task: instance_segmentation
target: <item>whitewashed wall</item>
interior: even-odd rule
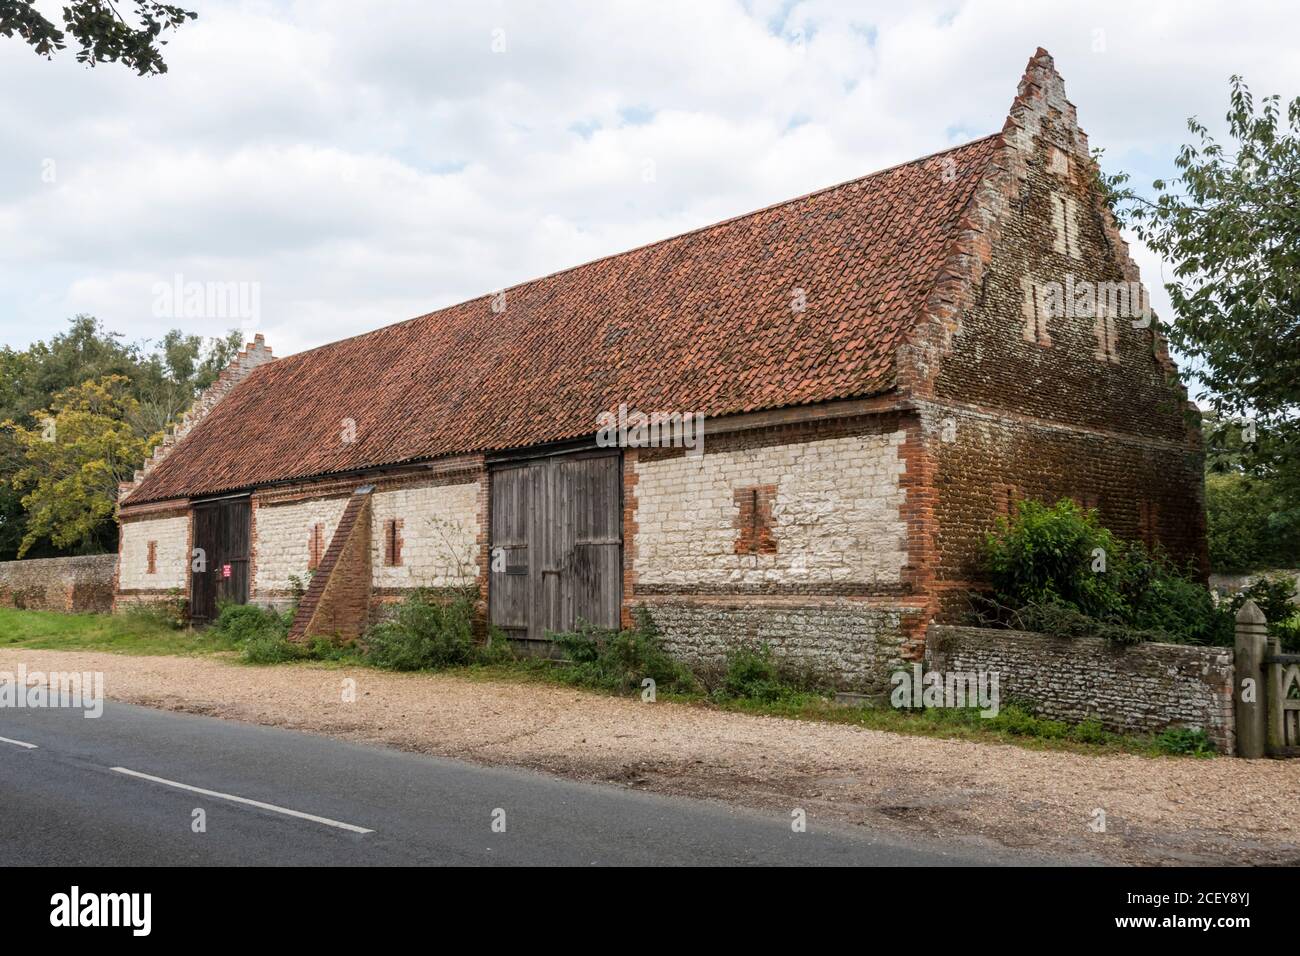
[[[288,504],[260,504],[255,513],[256,562],[253,590],[258,594],[270,591],[288,591],[291,587],[290,576],[297,576],[302,583],[307,583],[311,527],[317,523],[323,524],[323,555],[341,518],[349,496],[305,501]]]
[[[422,487],[408,487],[373,494],[372,507],[372,562],[374,586],[383,588],[446,587],[473,585],[477,579],[478,533],[477,497],[479,488],[476,482],[462,484]],[[401,534],[403,541],[400,566],[385,566],[384,529],[388,519],[400,519],[403,523]]]
[[[182,516],[123,522],[121,528],[121,554],[118,586],[119,590],[130,590],[188,588],[190,561],[188,549],[189,516]],[[155,560],[156,574],[148,574],[148,544],[151,540],[156,542]]]
[[[898,449],[905,436],[901,431],[886,435],[854,436],[733,451],[707,451],[703,456],[637,461],[635,575],[638,585],[680,585],[874,583],[898,583],[906,559],[906,525],[900,512],[904,497],[898,477],[905,470]],[[737,509],[734,492],[758,484],[778,487],[772,514],[777,553],[768,555],[735,554]]]

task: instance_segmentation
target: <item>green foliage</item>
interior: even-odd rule
[[[285,635],[271,630],[257,631],[240,641],[240,649],[245,661],[252,664],[276,664],[308,659],[308,650],[302,645],[289,641]]]
[[[143,461],[151,438],[180,417],[200,391],[213,382],[241,344],[238,331],[210,340],[172,330],[156,343],[127,344],[88,315],[78,315],[65,332],[20,351],[0,346],[0,483],[0,560],[13,559],[21,546],[28,557],[45,557],[63,554],[112,552],[117,546],[117,530],[104,496],[111,475],[129,477]],[[36,457],[59,457],[72,493],[66,503],[40,495],[48,510],[33,519],[22,498],[33,492],[35,472],[19,475],[33,466],[30,443],[21,441],[21,435],[47,434],[46,421],[61,394],[87,393],[91,382],[103,386],[106,381],[120,383],[110,387],[112,406],[97,398],[96,403],[104,414],[91,432],[79,436],[74,447],[36,449]],[[111,446],[98,455],[91,444],[112,439]],[[144,447],[124,446],[138,438]],[[74,475],[70,467],[75,461],[81,465]]]
[[[188,615],[188,601],[179,589],[172,589],[166,599],[129,605],[121,614],[129,620],[136,623],[146,623],[153,626],[179,630],[186,626]]]
[[[1009,702],[1000,708],[996,716],[978,719],[989,721],[989,728],[1015,736],[1032,737],[1048,740],[1068,739],[1071,734],[1071,727],[1066,722],[1040,717],[1026,704],[1018,702]],[[966,708],[973,716],[978,717],[978,711],[973,708]],[[1091,736],[1095,735],[1090,725],[1087,733]]]
[[[376,666],[403,671],[438,669],[469,664],[474,660],[473,620],[474,604],[470,596],[459,596],[450,601],[439,600],[435,595],[421,589],[393,608],[387,618],[371,628],[364,639],[365,659]]]
[[[1296,611],[1288,618],[1277,621],[1270,621],[1268,626],[1270,634],[1278,636],[1283,653],[1300,653],[1300,611]]]
[[[1092,616],[1107,617],[1123,611],[1123,599],[1118,590],[1115,575],[1091,570],[1099,549],[1110,567],[1123,546],[1098,521],[1095,511],[1085,511],[1067,499],[1049,507],[1032,499],[1019,502],[1011,519],[1002,518],[986,542],[986,560],[998,601],[1013,607],[1035,604],[1065,604]]]
[[[1296,615],[1297,608],[1293,601],[1296,591],[1296,581],[1291,575],[1279,574],[1261,576],[1236,592],[1227,605],[1227,611],[1233,618],[1247,600],[1253,600],[1269,623],[1286,621]]]
[[[1141,631],[1156,631],[1169,635],[1167,640],[1177,643],[1210,644],[1230,644],[1232,640],[1232,621],[1215,603],[1213,594],[1187,571],[1176,568],[1161,551],[1150,552],[1139,543],[1123,545],[1107,569],[1114,574],[1122,601],[1120,614],[1111,621]]]
[[[298,661],[354,661],[394,670],[438,669],[475,663],[504,664],[515,659],[507,639],[494,627],[485,646],[472,641],[473,598],[465,595],[447,602],[425,591],[418,591],[395,607],[388,617],[370,630],[360,645],[318,636],[306,642],[289,641],[288,633],[294,617],[293,608],[283,613],[253,605],[223,604],[212,627],[241,652],[245,661],[257,664],[271,664]]]
[[[1157,735],[1156,742],[1158,749],[1164,753],[1173,755],[1212,756],[1215,752],[1214,745],[1200,728],[1170,728]]]
[[[246,662],[256,664],[272,664],[309,659],[314,656],[311,648],[288,640],[288,633],[293,616],[255,605],[224,603],[220,606],[213,628],[238,648]]]
[[[1073,727],[1070,732],[1070,738],[1082,743],[1104,745],[1114,736],[1105,730],[1100,720],[1096,718],[1088,718]]]
[[[41,538],[49,538],[56,546],[69,547],[92,541],[98,529],[113,518],[119,483],[129,478],[161,435],[148,438],[136,432],[127,421],[139,407],[124,376],[112,375],[58,392],[48,409],[36,411],[37,424],[29,428],[9,420],[3,426],[11,430],[21,456],[21,464],[10,480],[16,488],[27,489],[21,500],[27,511],[27,527],[16,555],[21,558]]]
[[[773,660],[770,645],[743,643],[729,649],[726,658],[725,672],[721,685],[715,692],[715,696],[724,699],[736,699],[743,698],[763,702],[774,702],[797,692],[796,688],[782,679]]]
[[[234,646],[225,636],[211,628],[201,630],[177,629],[166,616],[149,613],[80,614],[0,608],[0,647],[63,650],[85,650],[134,655],[190,655],[232,650]]]
[[[313,571],[306,571],[306,580],[295,574],[291,574],[287,577],[290,594],[290,604],[287,614],[290,621],[296,616],[297,609],[306,593]]]
[[[1085,512],[1067,500],[1050,507],[1031,500],[1020,502],[1012,519],[1002,520],[987,542],[987,565],[993,587],[992,599],[974,599],[977,606],[984,606],[983,622],[1070,636],[1101,636],[1121,645],[1151,640],[1180,643],[1230,644],[1233,636],[1230,614],[1215,605],[1212,593],[1187,572],[1175,567],[1161,551],[1150,552],[1141,545],[1120,540],[1099,524],[1095,512]]]
[[[1256,103],[1242,77],[1232,76],[1226,117],[1231,144],[1221,145],[1195,117],[1186,124],[1196,142],[1182,147],[1174,161],[1179,173],[1173,180],[1152,183],[1153,199],[1129,189],[1127,174],[1104,177],[1102,184],[1117,216],[1175,269],[1167,287],[1176,314],[1169,333],[1173,346],[1190,361],[1189,372],[1203,387],[1199,397],[1212,405],[1215,426],[1207,444],[1213,450],[1221,437],[1239,456],[1241,466],[1250,473],[1275,480],[1291,509],[1300,503],[1300,300],[1300,217],[1295,213],[1300,189],[1300,96],[1284,106],[1276,94]],[[1242,421],[1254,422],[1252,440],[1241,441]]]
[[[504,632],[495,626],[489,627],[487,643],[475,647],[475,663],[485,665],[497,666],[511,663],[516,660],[516,656],[509,640]]]
[[[1300,567],[1300,501],[1289,499],[1275,480],[1228,471],[1206,474],[1207,536],[1211,566],[1217,572],[1243,572],[1261,569]]]
[[[1226,619],[1234,620],[1237,613],[1248,599],[1254,601],[1266,618],[1269,634],[1278,637],[1284,652],[1300,652],[1300,608],[1293,601],[1296,591],[1296,580],[1291,574],[1263,575],[1236,592],[1223,608]]]
[[[554,633],[549,635],[573,663],[571,667],[558,671],[556,676],[569,683],[619,692],[639,691],[645,678],[654,680],[657,691],[688,693],[694,689],[695,681],[689,669],[668,654],[661,646],[659,632],[645,609],[637,609],[636,624],[632,629],[615,631],[583,625],[576,632]]]
[[[287,635],[291,620],[284,615],[271,609],[251,604],[242,604],[222,602],[212,626],[236,641],[242,641],[266,633]]]
[[[1155,630],[1143,630],[1124,624],[1103,620],[1084,614],[1074,607],[1059,603],[1033,603],[1013,608],[990,602],[981,602],[976,600],[981,610],[979,622],[987,625],[1006,626],[1018,630],[1051,634],[1063,637],[1099,637],[1119,645],[1129,645],[1144,642],[1178,643],[1176,636],[1167,632]]]
[[[134,0],[134,23],[128,22],[110,0],[66,0],[62,8],[63,27],[59,28],[38,10],[34,0],[0,0],[0,35],[21,38],[39,55],[51,59],[56,51],[65,49],[69,36],[78,44],[77,61],[93,66],[98,63],[120,62],[142,75],[167,73],[167,67],[162,58],[161,47],[167,42],[160,37],[165,31],[176,29],[188,20],[197,19],[197,14],[157,0]]]

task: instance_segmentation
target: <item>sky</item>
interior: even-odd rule
[[[262,333],[278,356],[313,347],[862,175],[1000,130],[1029,56],[1041,45],[1052,52],[1091,144],[1106,148],[1105,169],[1130,171],[1139,188],[1168,175],[1192,114],[1221,130],[1230,74],[1242,73],[1256,94],[1300,95],[1300,58],[1294,54],[1293,13],[1285,3],[797,2],[495,2],[315,0],[294,3],[180,0],[200,15],[166,46],[167,75],[141,78],[120,65],[81,66],[69,51],[48,62],[19,41],[0,37],[0,345],[20,348],[58,333],[75,313],[90,313],[131,341],[154,341],[171,327],[210,337],[233,328]],[[1158,313],[1169,314],[1160,261],[1139,245],[1133,251]],[[39,7],[55,19],[60,4],[41,1]]]

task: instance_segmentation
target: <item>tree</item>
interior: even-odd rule
[[[27,465],[24,447],[18,443],[15,427],[36,431],[58,392],[112,375],[129,379],[129,395],[134,402],[127,424],[138,435],[152,435],[163,430],[188,409],[197,395],[215,380],[241,346],[242,335],[235,330],[220,338],[206,339],[172,330],[156,343],[126,343],[91,316],[79,315],[70,320],[70,328],[46,342],[39,341],[22,351],[0,347],[0,422],[12,423],[10,427],[0,426],[0,561],[14,558],[28,535],[28,517],[22,501],[24,489],[14,484],[15,475]],[[88,540],[111,551],[116,545],[115,528],[110,515]],[[68,549],[43,538],[24,547],[24,555],[54,556]],[[83,549],[93,546],[81,540],[75,547]]]
[[[142,359],[141,346],[124,343],[120,335],[105,330],[93,316],[80,314],[69,320],[69,328],[47,341],[38,341],[22,352],[2,350],[9,358],[7,370],[11,372],[6,391],[0,394],[0,417],[22,420],[29,417],[34,410],[45,407],[56,393],[76,384],[108,375],[121,375],[134,379]]]
[[[1292,568],[1300,566],[1300,507],[1278,492],[1276,485],[1271,481],[1233,472],[1212,472],[1206,475],[1207,537],[1212,568],[1221,572],[1240,572],[1274,568]]]
[[[1226,150],[1194,116],[1187,125],[1197,142],[1182,147],[1175,159],[1177,178],[1153,182],[1154,199],[1141,196],[1128,186],[1128,174],[1101,177],[1115,215],[1174,267],[1174,281],[1167,286],[1175,313],[1168,337],[1189,364],[1188,372],[1201,384],[1199,399],[1211,405],[1217,426],[1209,435],[1212,444],[1240,444],[1244,469],[1278,482],[1300,503],[1300,96],[1282,110],[1278,95],[1266,97],[1257,108],[1245,81],[1234,75],[1230,81],[1230,105],[1226,116],[1232,146]]]
[[[80,47],[76,55],[77,61],[91,65],[103,62],[121,62],[141,75],[167,73],[160,49],[167,41],[161,38],[164,31],[176,29],[186,21],[196,19],[198,14],[155,0],[133,0],[135,24],[129,23],[119,12],[113,0],[69,0],[62,8],[63,29],[59,28],[36,9],[34,0],[0,0],[0,35],[21,38],[39,54],[51,60],[55,51],[66,49],[69,34]]]
[[[222,338],[214,338],[206,342],[201,336],[184,334],[174,329],[166,333],[152,353],[141,358],[132,376],[133,393],[139,402],[138,425],[143,433],[161,431],[174,422],[189,408],[198,393],[212,384],[243,345],[241,333],[232,331]]]
[[[26,491],[21,500],[27,512],[27,527],[17,554],[21,558],[41,538],[48,537],[57,547],[93,550],[102,543],[96,539],[113,516],[119,482],[129,479],[161,435],[143,436],[130,425],[139,404],[130,394],[130,379],[114,374],[60,392],[48,408],[37,412],[38,427],[28,428],[9,421],[24,462],[12,479],[14,486]]]
[[[21,451],[9,429],[0,428],[0,561],[15,556],[24,534],[25,517],[19,491],[13,487],[11,479],[22,464]],[[26,353],[0,347],[0,421],[19,416],[18,384],[25,374],[27,363]]]

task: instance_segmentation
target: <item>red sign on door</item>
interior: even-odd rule
[[[222,565],[222,574],[223,578],[230,578],[232,573],[232,565],[228,563]]]

